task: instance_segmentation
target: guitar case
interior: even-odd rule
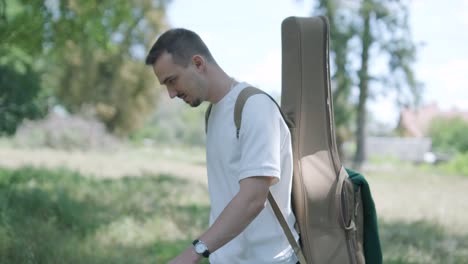
[[[286,18],[282,24],[282,84],[281,109],[292,124],[291,131],[293,142],[294,173],[293,182],[293,208],[297,221],[297,229],[300,234],[300,241],[302,250],[308,263],[329,264],[365,263],[363,252],[363,228],[361,199],[359,190],[355,191],[352,183],[339,158],[335,137],[332,96],[330,84],[329,49],[329,30],[327,18],[322,16],[305,18],[295,17]]]

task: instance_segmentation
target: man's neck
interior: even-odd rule
[[[218,78],[213,78],[211,88],[211,94],[208,99],[211,103],[217,103],[225,96],[229,93],[229,92],[235,85],[237,83],[234,78],[231,77],[225,73],[221,71],[222,72],[219,72]]]

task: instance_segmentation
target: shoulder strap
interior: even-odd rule
[[[248,98],[249,98],[253,95],[259,94],[263,94],[269,97],[276,105],[281,114],[283,119],[286,123],[289,128],[293,127],[290,121],[286,116],[281,109],[281,108],[273,97],[272,97],[267,93],[257,88],[253,87],[249,86],[251,87],[247,87],[240,92],[236,101],[234,111],[234,120],[236,127],[236,137],[239,138],[239,132],[241,127],[242,115],[243,108]]]
[[[300,263],[303,264],[301,263],[307,264],[307,262],[298,241],[296,241],[292,232],[287,223],[285,218],[281,211],[272,194],[269,190],[268,196],[268,200],[275,214],[277,219],[281,226],[283,230],[283,231],[287,238],[289,243],[294,251]]]
[[[259,89],[254,87],[247,87],[242,90],[239,94],[235,104],[234,115],[234,120],[236,128],[236,137],[239,138],[239,133],[241,125],[243,108],[248,98],[253,95],[258,94],[263,94],[269,97],[277,106],[281,114],[287,125],[291,128],[292,124],[283,112],[277,102],[270,95]],[[207,133],[208,126],[208,122],[212,107],[213,103],[210,103],[205,113],[205,133]]]
[[[236,127],[236,135],[239,139],[239,133],[241,125],[242,115],[243,108],[248,98],[250,98],[252,95],[261,94],[267,95],[277,106],[283,118],[289,127],[291,128],[291,122],[288,120],[278,104],[270,95],[259,89],[254,87],[247,87],[241,91],[236,101],[234,111],[234,120]],[[293,234],[287,223],[287,222],[271,192],[271,190],[268,194],[268,200],[283,230],[283,231],[287,238],[289,243],[293,249],[301,264],[307,264],[307,263],[301,248],[298,243],[295,239]]]
[[[241,125],[242,115],[243,108],[248,98],[249,99],[252,95],[259,94],[266,94],[261,90],[257,88],[253,87],[245,87],[239,94],[236,101],[234,111],[234,121],[236,128],[236,137],[239,138],[239,133]]]

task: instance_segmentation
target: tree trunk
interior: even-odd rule
[[[347,159],[346,161],[347,156],[346,158],[343,148],[343,141],[342,136],[338,133],[336,133],[336,141],[338,154],[342,163],[346,163]]]
[[[365,148],[366,114],[366,103],[368,95],[369,74],[368,72],[369,50],[372,43],[372,38],[370,28],[370,10],[366,7],[366,3],[364,3],[363,17],[364,21],[363,25],[362,38],[361,68],[358,73],[359,79],[359,90],[360,88],[359,100],[357,108],[357,119],[356,144],[356,150],[354,158],[354,164],[353,164],[356,169],[360,169],[366,157]]]

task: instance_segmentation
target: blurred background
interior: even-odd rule
[[[468,115],[468,30],[468,1],[310,0],[247,1],[125,0],[0,0],[0,263],[165,263],[184,249],[207,227],[209,208],[206,180],[204,145],[204,114],[207,104],[192,109],[179,100],[171,100],[144,62],[145,55],[159,34],[172,27],[184,27],[196,31],[206,42],[218,63],[233,77],[264,89],[280,101],[281,93],[281,20],[290,16],[326,15],[330,23],[330,58],[336,129],[339,151],[345,166],[361,171],[369,181],[376,204],[385,263],[468,263]]]

